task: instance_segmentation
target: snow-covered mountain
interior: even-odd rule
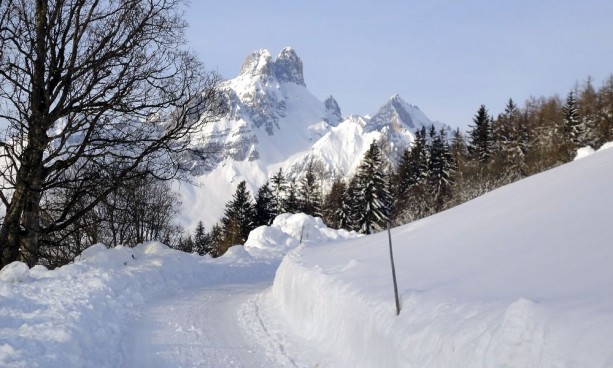
[[[385,152],[389,162],[395,162],[400,154],[414,140],[414,132],[424,126],[434,125],[440,128],[443,124],[431,122],[419,108],[406,102],[398,95],[394,95],[373,116],[359,116],[353,115],[343,118],[338,102],[330,95],[324,102],[317,98],[307,89],[304,77],[302,61],[292,48],[284,48],[274,60],[269,51],[264,49],[255,51],[246,58],[237,77],[222,83],[220,87],[225,95],[228,111],[226,115],[218,121],[207,124],[198,137],[199,143],[211,154],[208,160],[195,163],[196,186],[183,186],[185,214],[182,222],[189,228],[201,219],[209,228],[221,218],[225,203],[230,199],[238,182],[245,179],[252,194],[280,169],[294,178],[299,178],[307,165],[314,162],[324,180],[351,175],[358,165],[370,143],[384,141],[387,147]]]

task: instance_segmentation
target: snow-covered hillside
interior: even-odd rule
[[[613,210],[613,149],[597,154],[499,189],[458,207],[392,231],[402,309],[400,316],[395,317],[387,233],[382,233],[350,241],[301,249],[285,258],[279,269],[268,301],[282,311],[292,331],[333,356],[342,366],[385,367],[613,367],[613,250],[611,246]]]
[[[391,147],[386,153],[389,160],[394,161],[413,140],[415,130],[433,124],[418,107],[406,103],[399,95],[394,95],[371,117],[350,116],[342,118],[340,107],[333,97],[321,101],[308,90],[304,79],[302,62],[294,50],[286,47],[274,60],[268,50],[257,50],[246,58],[237,77],[222,83],[221,88],[224,92],[229,111],[220,121],[209,123],[198,135],[198,141],[211,155],[206,162],[194,161],[196,185],[182,185],[184,212],[181,222],[190,228],[201,219],[208,229],[221,218],[225,204],[231,197],[240,180],[246,180],[250,192],[255,195],[259,187],[281,168],[292,177],[300,177],[309,163],[314,162],[320,174],[325,179],[348,176],[353,173],[371,142],[384,140]],[[434,123],[438,127],[442,127],[441,123]]]
[[[179,366],[234,367],[410,367],[431,368],[530,367],[607,368],[613,366],[613,256],[611,219],[613,215],[613,149],[607,149],[576,161],[501,188],[465,204],[392,231],[402,310],[396,317],[394,303],[386,233],[365,236],[328,229],[320,220],[304,215],[281,215],[271,226],[254,229],[245,245],[231,248],[226,255],[216,260],[171,250],[156,242],[130,249],[121,247],[108,250],[99,244],[87,250],[74,263],[50,272],[39,265],[31,269],[20,263],[12,263],[0,271],[0,367],[175,367]]]

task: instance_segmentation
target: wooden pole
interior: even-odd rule
[[[391,234],[390,224],[388,221],[387,231],[388,229],[389,249],[390,257],[392,273],[393,281],[394,292],[395,296],[396,312],[397,316],[399,315],[400,311],[400,307],[399,296],[398,292],[396,275],[393,254]]]

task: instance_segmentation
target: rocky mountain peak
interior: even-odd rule
[[[303,74],[303,64],[301,60],[293,49],[289,47],[285,47],[278,55],[274,62],[273,70],[275,76],[280,83],[291,82],[306,87]]]
[[[240,76],[246,76],[253,77],[265,75],[268,76],[273,76],[273,67],[274,63],[272,59],[271,55],[269,51],[265,49],[261,49],[251,53],[245,60],[242,65],[240,71]]]
[[[273,61],[270,52],[266,49],[261,49],[253,52],[247,56],[240,69],[240,76],[249,78],[260,77],[274,77],[280,83],[294,83],[301,86],[306,87],[303,74],[303,64],[301,59],[292,48],[286,46]]]
[[[325,107],[329,118],[328,119],[328,123],[332,125],[337,125],[342,119],[341,109],[340,108],[337,102],[333,97],[334,96],[329,96],[324,102]]]
[[[425,116],[417,106],[405,102],[399,94],[394,94],[379,110],[372,118],[369,123],[369,129],[375,130],[379,130],[384,126],[390,124],[400,127],[404,127],[413,130],[422,126],[428,126],[432,124],[430,120]]]

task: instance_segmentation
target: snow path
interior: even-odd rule
[[[129,334],[123,338],[128,355],[124,367],[148,367],[152,368],[175,367],[272,367],[278,365],[263,353],[263,349],[253,340],[248,340],[238,323],[237,311],[240,306],[254,300],[254,296],[271,285],[273,279],[249,283],[214,285],[183,291],[155,300],[142,310],[141,318],[134,322]]]
[[[300,346],[302,341],[286,335],[271,334],[260,316],[260,296],[269,294],[281,258],[258,261],[236,262],[233,256],[228,256],[227,265],[205,265],[201,284],[169,289],[147,303],[138,313],[138,318],[125,328],[126,334],[122,336],[123,364],[124,368],[233,367],[280,367],[295,366],[294,360],[288,356],[280,340],[290,339]],[[245,253],[243,247],[235,247],[234,252]]]

